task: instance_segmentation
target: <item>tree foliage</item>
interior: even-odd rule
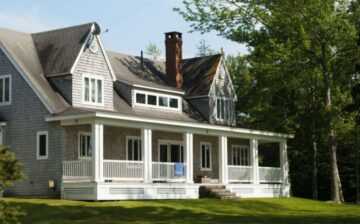
[[[155,60],[159,58],[158,57],[161,55],[161,51],[156,45],[156,44],[150,42],[148,46],[146,48],[145,53],[150,56]]]
[[[235,82],[238,87],[238,112],[247,115],[248,127],[264,129],[274,131],[295,133],[295,138],[290,145],[291,170],[294,192],[301,192],[304,181],[312,181],[309,177],[314,176],[313,181],[319,179],[323,183],[330,183],[331,191],[325,190],[323,194],[338,202],[342,201],[342,190],[337,160],[337,150],[347,150],[351,145],[346,137],[351,132],[354,125],[354,119],[344,114],[343,109],[351,100],[350,90],[357,75],[356,66],[359,62],[359,44],[360,22],[358,1],[334,0],[285,0],[273,1],[225,0],[219,1],[213,0],[203,1],[199,0],[189,1],[184,0],[184,9],[175,8],[191,25],[193,31],[207,32],[216,30],[221,36],[248,46],[248,55],[236,58],[232,64],[238,66],[233,71]],[[317,177],[317,172],[310,173],[318,168],[322,176]],[[304,168],[310,171],[307,174],[303,172]],[[322,184],[321,188],[330,189]],[[319,165],[312,161],[320,161]],[[326,159],[327,163],[322,162]]]
[[[0,223],[8,224],[13,223],[18,223],[17,217],[23,214],[17,210],[19,209],[9,206],[9,204],[1,199],[4,189],[13,185],[15,181],[23,179],[23,176],[21,170],[21,166],[18,161],[14,155],[10,150],[10,148],[0,145]]]
[[[197,56],[206,56],[210,55],[215,54],[215,51],[211,49],[210,45],[208,44],[207,43],[203,38],[196,47],[197,47],[198,51],[196,55]]]

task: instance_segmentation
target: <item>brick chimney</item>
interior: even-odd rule
[[[182,67],[182,33],[178,32],[169,32],[165,34],[166,56],[166,75],[168,83],[176,88],[181,89],[182,89],[183,84]]]

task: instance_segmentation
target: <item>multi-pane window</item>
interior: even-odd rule
[[[37,132],[37,159],[47,159],[48,157],[48,132],[46,131],[39,131],[41,132]]]
[[[230,119],[231,107],[231,103],[230,99],[222,98],[217,98],[217,119],[220,120],[228,121]]]
[[[138,137],[128,137],[127,140],[127,160],[140,161],[142,160],[141,151],[141,139]]]
[[[184,149],[182,144],[174,142],[161,141],[161,142],[159,145],[159,161],[162,162],[168,162],[183,163],[184,161]]]
[[[79,133],[79,158],[90,158],[92,155],[91,138],[91,133],[86,133],[83,132]]]
[[[147,107],[163,109],[176,110],[180,110],[180,97],[173,96],[161,94],[157,94],[148,92],[139,91],[135,91],[135,105]]]
[[[232,155],[233,165],[244,166],[248,166],[250,165],[249,160],[249,147],[247,146],[241,146],[235,145],[233,146],[232,147]]]
[[[201,170],[211,170],[211,144],[209,143],[201,143]]]
[[[7,105],[11,103],[11,77],[10,75],[0,76],[0,105]]]
[[[103,81],[102,77],[91,76],[85,75],[84,77],[84,81],[83,86],[84,84],[83,98],[85,103],[102,104],[103,102]]]

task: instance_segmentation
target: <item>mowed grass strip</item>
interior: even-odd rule
[[[64,224],[71,223],[179,223],[181,224],[190,223],[274,223],[279,224],[284,223],[288,224],[293,223],[334,223],[338,224],[343,223],[360,223],[360,205],[341,205],[297,198],[252,199],[242,199],[235,201],[218,200],[214,199],[184,200],[168,200],[134,201],[98,202],[86,202],[59,200],[37,199],[5,198],[11,205],[19,207],[26,215],[19,220],[25,224],[37,223],[37,224],[60,223]]]

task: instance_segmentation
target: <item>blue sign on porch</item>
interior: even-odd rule
[[[175,173],[174,171],[175,176],[183,176],[184,174],[184,164],[182,163],[175,163],[174,168]]]

